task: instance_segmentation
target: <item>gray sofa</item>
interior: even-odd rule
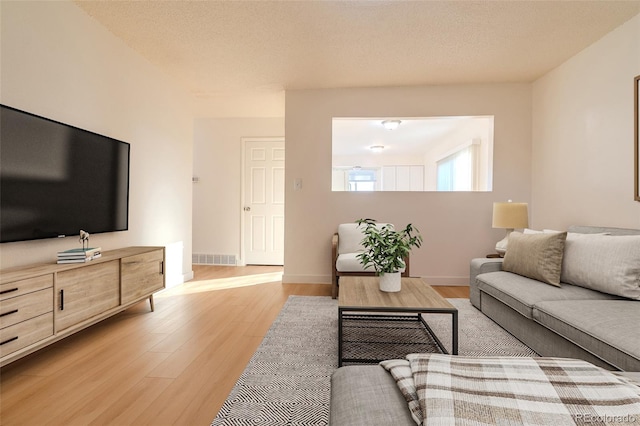
[[[640,301],[630,299],[564,283],[559,288],[502,270],[502,259],[482,259],[471,261],[470,303],[543,356],[580,358],[609,369],[625,371],[619,373],[640,385]],[[390,374],[378,365],[341,367],[332,376],[331,388],[330,425],[339,426],[415,425],[411,417],[406,403]],[[613,235],[640,235],[640,230],[573,226],[568,230],[573,233],[607,233]]]
[[[470,302],[490,318],[541,355],[582,359],[611,370],[640,371],[640,301],[598,291],[580,286],[563,283],[558,287],[509,272],[502,271],[502,259],[472,259],[470,270]],[[606,233],[612,235],[640,235],[640,230],[574,226],[569,228],[569,233],[582,234]]]

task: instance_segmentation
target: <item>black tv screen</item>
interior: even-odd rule
[[[130,144],[28,113],[0,104],[0,242],[11,242],[77,235],[81,229],[92,234],[128,230],[129,173]]]

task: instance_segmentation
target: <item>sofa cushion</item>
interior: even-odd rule
[[[573,300],[571,301],[548,301],[537,303],[533,311],[534,320],[570,341],[583,348],[618,368],[628,371],[640,371],[640,333],[639,329],[640,321],[640,302],[629,300]]]
[[[568,228],[568,233],[595,234],[620,235],[640,235],[640,229],[621,228],[609,227],[586,226],[578,225],[573,225]]]
[[[476,281],[480,291],[486,293],[520,313],[527,318],[533,319],[533,306],[544,301],[596,300],[616,300],[621,298],[580,287],[566,284],[561,287],[550,286],[539,281],[508,272],[500,271],[481,274],[477,276]]]
[[[564,243],[567,233],[548,233],[524,234],[517,232],[512,232],[509,236],[508,245],[503,264],[503,270],[511,272],[556,286],[560,286],[560,280]]]
[[[640,236],[615,236],[579,234],[570,234],[565,243],[565,251],[561,277],[562,281],[587,288],[636,300],[640,300]]]

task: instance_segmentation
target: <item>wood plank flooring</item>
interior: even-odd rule
[[[194,265],[195,280],[155,295],[155,312],[151,313],[147,302],[141,302],[126,311],[3,368],[0,372],[0,425],[208,425],[213,419],[275,318],[290,295],[331,295],[330,285],[282,284],[279,280],[280,267],[223,267]],[[434,287],[445,297],[468,297],[468,287]]]

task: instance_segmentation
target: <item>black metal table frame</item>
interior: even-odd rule
[[[344,362],[376,362],[380,360],[354,359],[343,359],[343,319],[346,317],[363,317],[363,319],[371,320],[378,317],[381,320],[387,320],[394,317],[393,313],[411,313],[416,314],[416,320],[420,321],[427,331],[434,339],[437,345],[445,354],[449,353],[436,335],[424,319],[421,314],[452,314],[452,348],[451,352],[454,356],[458,354],[458,310],[455,308],[451,309],[443,308],[424,308],[420,309],[414,308],[372,307],[338,307],[338,366],[341,367]],[[364,312],[371,313],[378,312],[383,313],[386,315],[345,314],[345,312]],[[407,316],[398,316],[395,318],[407,318]]]

